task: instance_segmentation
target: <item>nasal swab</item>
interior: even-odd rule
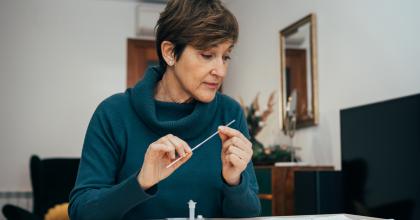
[[[204,144],[206,142],[213,137],[218,134],[218,131],[217,131],[203,141],[195,146],[195,147],[190,150],[193,151]],[[186,153],[184,156],[181,156],[174,161],[168,165],[167,166],[166,168],[168,168],[175,164],[177,162],[181,159],[187,155]],[[236,121],[234,120],[232,120],[232,121],[225,125],[225,126],[229,126]]]

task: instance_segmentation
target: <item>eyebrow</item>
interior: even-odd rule
[[[234,48],[234,44],[232,44],[226,49],[225,53],[226,52],[233,49]],[[214,45],[212,46],[207,49],[204,50],[212,50],[217,48],[217,45]]]
[[[231,53],[234,47],[233,43],[225,52],[227,52]]]

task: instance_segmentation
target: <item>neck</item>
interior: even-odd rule
[[[164,74],[162,78],[158,83],[156,87],[155,94],[155,99],[159,101],[169,102],[182,103],[187,103],[192,101],[192,96],[185,91],[179,81],[176,77],[173,71],[171,71],[167,69]]]

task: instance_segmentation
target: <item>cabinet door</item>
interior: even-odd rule
[[[259,187],[259,196],[261,204],[262,212],[261,211],[261,216],[272,216],[272,196],[271,173],[271,169],[269,168],[256,168],[255,171],[257,180]]]
[[[295,171],[312,171],[333,170],[333,167],[329,166],[259,166],[255,166],[255,171],[260,189],[259,196],[262,206],[262,216],[277,216],[294,215],[294,206],[295,200],[294,196],[295,188]]]

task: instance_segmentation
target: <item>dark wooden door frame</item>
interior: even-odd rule
[[[158,62],[158,58],[155,47],[155,41],[151,40],[132,39],[128,39],[127,42],[127,88],[133,87],[138,81],[142,79],[149,62]]]

